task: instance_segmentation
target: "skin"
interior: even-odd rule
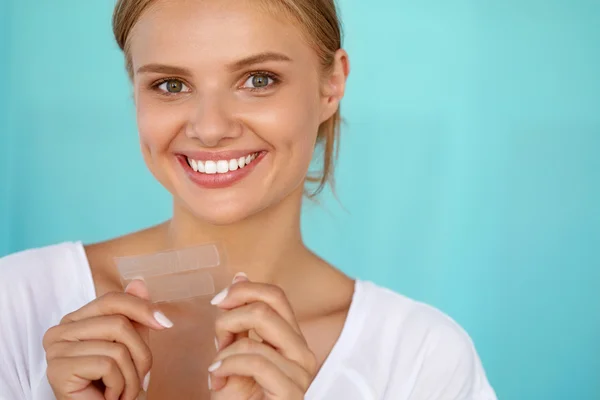
[[[300,215],[305,177],[313,154],[319,125],[335,113],[343,96],[349,70],[347,54],[339,49],[331,72],[323,73],[314,49],[305,40],[304,32],[283,15],[273,15],[249,0],[160,0],[143,14],[132,32],[130,48],[134,72],[133,81],[141,150],[150,172],[173,196],[173,217],[163,224],[108,241],[86,246],[98,299],[64,318],[61,324],[49,330],[44,339],[49,364],[48,377],[58,399],[135,399],[152,362],[147,344],[148,330],[168,329],[157,323],[143,283],[137,281],[123,292],[113,259],[119,256],[145,254],[214,241],[225,243],[230,264],[248,277],[238,277],[225,300],[216,306],[225,311],[216,322],[220,367],[211,373],[214,399],[301,399],[340,335],[354,291],[354,282],[306,248],[300,234]],[[189,181],[174,155],[187,150],[213,151],[265,149],[266,156],[247,177],[228,188],[206,190]],[[240,61],[265,53],[283,55],[287,60],[269,60],[241,65]],[[165,92],[167,85],[156,84],[162,79],[174,79],[175,93]],[[250,330],[260,333],[263,344],[247,338]],[[155,64],[181,69],[175,73],[157,70]],[[100,380],[105,384],[101,391],[91,382]]]

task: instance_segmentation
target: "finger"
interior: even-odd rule
[[[143,280],[136,279],[130,282],[126,287],[124,293],[129,294],[144,300],[150,301],[150,295],[147,286]],[[134,327],[144,342],[148,344],[150,339],[150,332],[147,326],[132,320]],[[172,322],[167,319],[160,311],[155,309],[153,315],[155,320],[160,321],[162,326],[173,326]],[[148,374],[144,381],[144,391],[149,383],[149,376]]]
[[[220,347],[219,340],[216,335],[215,337],[216,350],[219,352],[220,348],[225,348],[232,343],[249,338],[249,332],[242,332],[234,335],[232,337],[227,343],[223,343],[223,347]],[[224,387],[227,382],[227,378],[216,377],[211,380],[209,376],[209,384],[218,387]]]
[[[236,341],[241,337],[249,337],[259,342],[263,342],[262,338],[253,330],[251,330],[244,334],[240,334],[236,335]],[[244,273],[242,272],[238,272],[234,277],[232,281],[232,285],[241,282],[248,282],[249,280],[248,276]]]
[[[122,315],[133,321],[134,321],[153,329],[160,330],[172,327],[172,322],[165,316],[153,307],[149,301],[137,297],[131,294],[116,292],[110,292],[94,300],[83,307],[67,315],[61,320],[61,324],[73,322],[95,317],[106,315]]]
[[[216,377],[243,376],[252,378],[262,387],[264,392],[271,398],[284,399],[288,400],[303,399],[305,391],[298,386],[273,363],[268,359],[258,355],[252,354],[237,354],[226,358],[212,365],[209,369],[209,373]]]
[[[225,377],[212,377],[209,374],[209,388],[211,391],[214,386],[218,390],[226,385],[229,380]],[[252,331],[235,334],[230,341],[221,344],[224,347],[229,346],[232,342],[236,342],[244,339],[250,337],[250,333],[254,331]],[[234,276],[232,281],[232,285],[240,282],[249,280],[245,273],[239,273]],[[220,347],[219,340],[215,335],[215,339],[217,351],[219,351]],[[239,378],[236,383],[240,383]]]
[[[246,281],[242,276],[236,276],[234,284],[218,295],[213,300],[213,304],[220,308],[229,310],[247,304],[255,302],[262,302],[267,304],[274,310],[299,334],[301,333],[296,317],[284,291],[280,287],[273,285]]]
[[[64,325],[59,325],[48,330],[44,339],[49,343],[45,347],[47,351],[53,343],[65,341],[73,342],[94,340],[112,342],[117,342],[125,345],[130,354],[141,380],[148,373],[152,364],[152,356],[149,348],[134,328],[130,320],[121,315],[112,315],[110,316],[95,317],[81,321],[74,322]]]
[[[246,274],[239,273],[234,276],[231,287],[223,291],[212,300],[213,303],[224,309],[230,309],[262,299],[281,315],[304,340],[292,309],[283,290],[277,286],[250,282]],[[223,348],[231,344],[235,339],[231,336],[226,336],[223,342],[219,342],[218,345]],[[254,329],[248,331],[248,336],[260,342],[263,340]]]
[[[82,390],[94,381],[101,380],[106,388],[105,393],[106,400],[118,400],[123,392],[125,385],[125,380],[115,360],[107,356],[81,356],[77,357],[65,357],[53,359],[48,367],[48,378],[50,382],[70,382],[70,387],[67,388],[65,395],[71,395],[78,391]]]
[[[316,367],[316,362],[305,341],[281,316],[265,303],[257,302],[228,311],[218,317],[215,324],[216,335],[219,343],[232,343],[234,335],[254,329],[261,338],[280,352],[284,357],[294,361],[307,370],[312,372]]]
[[[47,359],[50,361],[56,358],[68,358],[88,356],[106,356],[111,358],[116,362],[125,381],[125,385],[121,400],[130,399],[135,400],[141,388],[141,381],[129,352],[126,346],[120,343],[93,340],[82,342],[57,342],[47,350]]]
[[[250,354],[263,357],[275,365],[301,389],[308,390],[312,380],[311,374],[294,362],[287,359],[270,346],[260,343],[248,338],[244,338],[237,341],[217,354],[215,362],[223,360],[237,354]],[[223,377],[217,377],[212,382],[214,390],[220,390],[225,384]]]

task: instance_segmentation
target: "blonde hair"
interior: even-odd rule
[[[273,6],[289,15],[303,30],[309,42],[315,50],[319,58],[324,74],[330,73],[333,65],[336,51],[341,48],[342,36],[341,28],[334,0],[263,0],[263,4]],[[318,183],[317,188],[307,196],[313,197],[320,193],[327,184],[334,188],[334,167],[339,145],[338,141],[341,119],[339,107],[334,115],[320,125],[317,138],[317,144],[322,145],[323,155],[322,161],[323,165],[320,176],[307,176],[307,182]],[[129,48],[129,38],[133,28],[145,10],[157,0],[118,0],[115,7],[113,17],[113,32],[117,43],[125,55],[126,69],[131,79],[133,76],[132,63]]]

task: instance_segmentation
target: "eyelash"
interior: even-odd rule
[[[253,71],[245,76],[243,81],[244,83],[249,79],[254,76],[259,75],[263,75],[272,80],[272,82],[269,86],[261,88],[244,88],[247,90],[254,92],[264,91],[277,85],[282,81],[276,74],[266,71]],[[180,82],[189,88],[189,85],[184,81],[179,78],[173,77],[166,77],[168,78],[163,78],[151,84],[150,88],[155,91],[162,95],[167,96],[174,96],[182,93],[176,93],[166,92],[159,89],[160,85],[166,82],[173,81],[178,81]]]
[[[244,83],[250,78],[257,75],[263,75],[272,80],[272,83],[266,87],[262,88],[245,88],[250,91],[254,92],[267,90],[277,85],[281,82],[281,80],[276,74],[266,71],[254,71],[254,72],[247,74],[244,79]]]
[[[178,78],[172,77],[166,77],[168,78],[163,78],[155,82],[150,85],[150,88],[155,91],[161,95],[168,96],[173,96],[181,94],[182,93],[173,93],[166,91],[160,90],[159,87],[164,83],[171,81],[178,81],[185,85],[185,86],[189,87],[189,85],[184,81]]]

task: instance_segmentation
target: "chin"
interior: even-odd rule
[[[205,223],[217,226],[223,226],[235,224],[247,219],[259,212],[259,210],[252,210],[246,205],[232,203],[215,206],[216,205],[202,205],[198,204],[188,205],[188,208],[195,217]]]

